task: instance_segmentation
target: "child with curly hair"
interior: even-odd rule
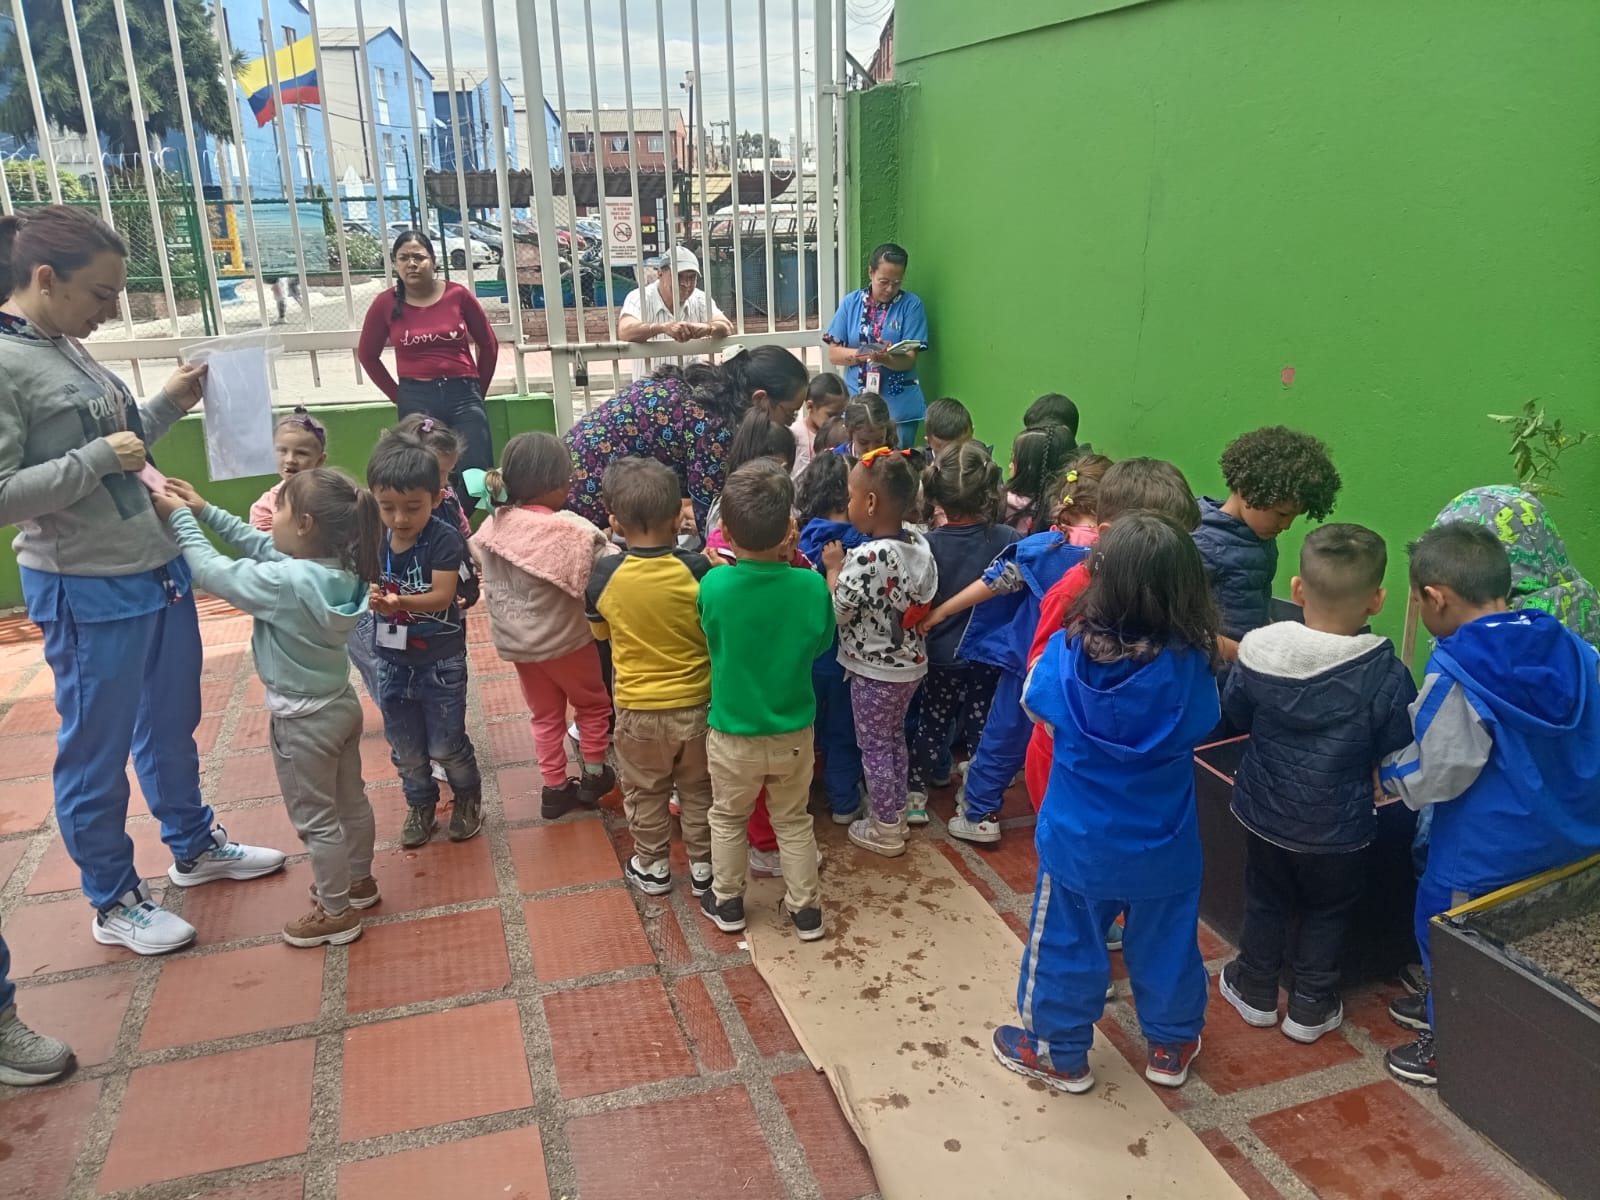
[[[1222,613],[1219,655],[1229,662],[1237,655],[1237,642],[1246,633],[1268,623],[1269,604],[1278,562],[1277,538],[1302,514],[1320,522],[1331,513],[1341,482],[1323,443],[1313,436],[1274,425],[1241,435],[1226,447],[1219,461],[1229,493],[1225,501],[1201,498],[1201,524],[1193,534]]]

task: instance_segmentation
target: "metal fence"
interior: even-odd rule
[[[361,382],[353,351],[367,307],[394,283],[387,251],[395,230],[415,224],[435,234],[446,274],[474,288],[515,361],[515,387],[551,386],[561,419],[613,393],[647,351],[618,337],[618,309],[630,289],[654,281],[654,264],[682,244],[700,256],[703,285],[735,324],[739,344],[778,343],[815,360],[844,275],[842,83],[845,77],[844,0],[536,0],[512,6],[409,5],[336,0],[339,25],[304,0],[302,27],[275,26],[271,0],[218,0],[210,9],[219,56],[264,80],[254,94],[230,80],[227,126],[207,135],[195,122],[187,73],[176,0],[114,0],[109,9],[61,0],[81,122],[53,112],[35,68],[27,5],[11,0],[40,169],[0,182],[0,208],[9,211],[59,199],[96,206],[130,241],[130,277],[120,321],[95,335],[95,353],[140,375],[143,359],[171,359],[193,339],[277,325],[297,399],[352,399]],[[106,102],[97,64],[88,64],[83,21],[114,22],[128,106],[106,126],[132,130],[133,145],[75,157],[67,145],[105,147],[93,101]],[[173,133],[146,118],[141,70],[153,22],[167,34],[156,55],[178,81]],[[396,145],[417,168],[414,187],[393,186]],[[339,172],[343,144],[359,137],[363,157]],[[715,354],[723,347],[711,342],[673,345],[675,354]],[[399,46],[405,80],[378,61]],[[529,97],[515,116],[501,99],[512,89]]]

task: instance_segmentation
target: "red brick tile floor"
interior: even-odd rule
[[[107,1196],[138,1200],[438,1200],[721,1196],[850,1200],[877,1195],[872,1171],[824,1080],[812,1070],[738,939],[715,933],[695,911],[684,878],[670,897],[644,898],[625,886],[618,863],[626,832],[614,796],[598,813],[542,822],[527,719],[510,670],[494,659],[477,619],[470,727],[479,750],[489,819],[478,841],[398,850],[403,805],[371,707],[364,757],[381,841],[375,872],[385,896],[352,946],[295,952],[276,938],[282,921],[303,911],[309,868],[299,853],[278,879],[210,886],[171,897],[202,934],[198,947],[175,958],[142,960],[96,944],[48,803],[53,711],[36,631],[21,619],[0,624],[0,909],[25,1018],[75,1044],[81,1065],[63,1085],[29,1091],[0,1088],[0,1198],[26,1200]],[[1435,1097],[1388,1081],[1379,1056],[1403,1037],[1383,1015],[1391,988],[1365,987],[1348,997],[1345,1028],[1309,1048],[1245,1026],[1216,1001],[1195,1075],[1182,1093],[1161,1093],[1252,1198],[1538,1198],[1545,1193],[1462,1125]],[[234,833],[299,850],[277,800],[244,619],[216,601],[203,601],[206,666],[202,769],[206,793]],[[1002,845],[980,849],[946,837],[951,796],[936,792],[926,833],[1021,936],[1036,870],[1026,801],[1009,797]],[[165,852],[135,783],[128,822],[140,869],[161,880]],[[1123,971],[1101,1028],[1135,1062],[1144,1052]],[[1200,940],[1214,973],[1230,949],[1205,928]]]

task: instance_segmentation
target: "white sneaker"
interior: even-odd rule
[[[947,825],[947,832],[953,837],[979,844],[992,844],[1002,841],[1002,834],[998,821],[992,817],[973,822],[963,812],[953,816]]]
[[[634,855],[630,857],[625,867],[625,876],[633,885],[646,894],[653,895],[661,895],[669,893],[671,889],[671,876],[668,861],[664,859],[647,867],[638,856]]]
[[[214,845],[189,863],[177,862],[167,871],[170,881],[180,887],[194,886],[221,879],[246,880],[274,873],[284,866],[286,855],[281,851],[237,843],[229,841],[225,829],[219,825],[212,833]]]
[[[712,887],[713,870],[710,863],[691,862],[690,869],[692,894],[697,897],[702,895]]]
[[[195,941],[196,931],[189,923],[154,903],[143,884],[126,894],[111,908],[95,915],[90,929],[95,942],[106,945],[120,945],[138,954],[148,956],[164,954],[184,948]]]
[[[749,874],[754,877],[775,878],[782,878],[781,855],[780,851],[763,851],[752,847],[749,852]],[[817,852],[817,864],[819,871],[824,861],[823,849],[819,846]]]
[[[926,826],[929,822],[929,816],[927,810],[927,793],[918,791],[908,792],[906,818],[909,825],[914,826]]]

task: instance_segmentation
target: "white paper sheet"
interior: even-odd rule
[[[272,391],[267,359],[269,347],[258,339],[229,344],[233,339],[219,339],[189,354],[190,360],[206,362],[208,370],[203,389],[205,438],[210,478],[212,482],[274,474],[277,470],[273,448]]]

